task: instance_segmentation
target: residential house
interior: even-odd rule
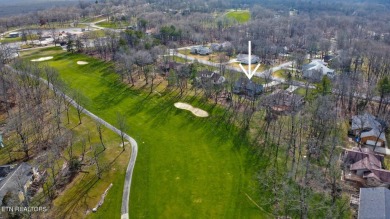
[[[383,123],[374,116],[368,113],[366,113],[362,115],[356,115],[352,117],[351,121],[351,125],[349,133],[353,135],[357,138],[357,141],[367,145],[375,146],[384,147],[386,148],[386,144],[385,129],[384,131],[385,126],[381,124]]]
[[[335,75],[335,70],[331,69],[327,67],[328,64],[322,60],[318,59],[314,59],[308,64],[303,65],[302,70],[304,79],[305,78],[309,78],[317,80],[321,80],[324,75],[328,76],[329,78],[333,78]]]
[[[222,50],[222,44],[216,43],[212,43],[210,47],[212,51],[218,51]]]
[[[224,42],[220,45],[222,45],[222,49],[226,49],[233,46],[231,42],[227,41]]]
[[[386,188],[381,187],[377,188],[360,188],[359,204],[358,215],[358,219],[390,219],[390,191]]]
[[[230,47],[232,47],[232,43],[228,41],[226,41],[222,43],[212,43],[211,46],[210,45],[212,51],[221,51]]]
[[[269,105],[272,110],[276,113],[282,113],[284,114],[297,112],[304,103],[304,98],[301,96],[297,94],[284,90],[278,89],[273,92],[273,93],[269,95],[263,100],[263,104],[265,104]]]
[[[13,193],[18,195],[22,202],[24,198],[23,194],[25,194],[31,183],[33,178],[33,168],[28,163],[24,163],[24,162],[18,165],[10,165],[0,166],[0,200],[3,200],[4,196],[9,192],[13,192]]]
[[[20,33],[18,32],[11,32],[10,34],[9,32],[9,37],[12,38],[16,38],[20,36]]]
[[[205,84],[211,82],[211,84],[215,85],[219,85],[224,83],[226,81],[225,77],[224,77],[219,74],[218,73],[206,70],[205,70],[197,73],[196,79],[199,85]]]
[[[241,63],[241,64],[245,64],[248,65],[249,63],[249,55],[247,54],[238,54],[237,59],[237,61]],[[260,60],[260,58],[259,57],[255,55],[251,55],[251,64],[255,64],[259,62]]]
[[[159,66],[162,73],[164,75],[168,74],[170,70],[174,70],[178,68],[184,64],[172,61],[168,61],[166,62],[165,62],[161,64],[159,65],[161,66]]]
[[[376,154],[368,148],[354,148],[351,150],[345,148],[343,157],[344,165],[344,174],[343,176],[345,180],[353,182],[360,186],[367,187],[379,187],[377,186],[385,187],[389,187],[390,183],[390,171],[384,169],[382,164],[384,160],[384,156],[382,155]]]
[[[254,98],[259,95],[263,92],[263,87],[261,84],[257,84],[254,82],[246,78],[241,78],[237,81],[236,81],[233,87],[233,93],[236,94],[240,95],[244,95],[250,98]]]
[[[208,55],[212,53],[212,50],[210,48],[202,46],[195,46],[191,48],[190,52],[191,54],[204,55]]]

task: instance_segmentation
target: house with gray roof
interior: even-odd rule
[[[377,188],[361,188],[360,191],[358,215],[358,219],[390,219],[390,190],[382,187]]]
[[[213,52],[214,51],[220,51],[222,48],[222,44],[216,43],[212,43],[210,46]]]
[[[222,43],[212,43],[210,46],[213,52],[214,51],[221,51],[230,47],[232,47],[232,43],[228,41],[226,41]]]
[[[259,95],[263,92],[263,86],[252,81],[247,78],[240,78],[240,79],[236,81],[233,87],[233,93],[236,94],[240,95],[244,95],[252,99]]]
[[[190,52],[191,54],[202,55],[209,55],[213,52],[212,51],[210,48],[203,46],[195,46],[191,48]]]
[[[247,54],[238,54],[237,57],[237,61],[241,63],[242,64],[244,64],[248,65],[249,63],[249,55]],[[255,64],[259,62],[260,60],[260,58],[259,57],[255,55],[251,55],[251,64]]]
[[[18,165],[10,165],[0,166],[0,201],[3,200],[4,196],[9,192],[16,194],[22,193],[23,189],[25,193],[26,192],[28,187],[32,180],[33,176],[33,171],[32,166],[27,163],[24,162]]]
[[[374,146],[385,147],[387,146],[385,132],[385,126],[382,121],[381,122],[378,118],[368,113],[364,113],[366,114],[352,116],[351,123],[350,133],[357,137],[359,142],[369,145]]]
[[[318,59],[314,59],[308,64],[306,64],[302,66],[303,77],[306,78],[311,78],[317,80],[321,80],[323,76],[328,76],[329,78],[333,78],[335,75],[335,70],[328,68],[328,64],[322,60]]]

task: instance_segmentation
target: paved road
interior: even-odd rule
[[[170,55],[174,55],[191,61],[195,61],[196,58],[195,58],[191,56],[187,56],[183,54],[174,52],[175,51],[171,49],[170,51]],[[220,63],[216,63],[205,60],[199,59],[197,59],[198,62],[202,64],[215,67],[219,67],[220,65]],[[290,62],[287,62],[275,67],[271,68],[272,72],[277,71],[283,68],[290,66],[292,64],[291,60]],[[254,77],[255,76],[264,78],[268,76],[268,70],[264,71],[255,73]],[[240,68],[231,66],[226,66],[226,69],[237,72],[242,73],[242,71]],[[283,83],[285,82],[285,80],[280,78],[278,78],[271,76],[271,78],[269,78],[273,81],[277,81]],[[177,50],[182,50],[192,48],[190,47],[182,47],[184,48],[180,48]],[[224,63],[222,64],[227,64],[231,62],[226,62],[228,63]]]
[[[269,70],[271,70],[271,73],[277,71],[281,69],[290,68],[288,67],[292,65],[292,61],[290,61],[281,64],[270,69],[260,72],[255,73],[254,76],[263,78],[267,78],[267,76],[270,81],[273,81],[277,83],[275,84],[286,83],[285,79],[272,76],[269,75]],[[190,61],[195,61],[196,59],[195,57],[189,56],[176,52],[172,49],[170,49],[170,55],[174,55],[184,59],[186,59]],[[305,84],[304,82],[296,81],[292,81],[292,84],[296,86],[303,87],[308,87],[314,90],[315,86],[311,84]],[[205,65],[216,67],[218,68],[220,65],[220,63],[216,63],[205,60],[199,59],[197,59],[198,62]],[[240,68],[231,66],[226,66],[226,69],[240,73],[244,74]],[[192,46],[188,47],[184,47],[176,49],[181,50],[190,49]],[[230,61],[226,63],[222,63],[225,64],[232,63],[232,61]]]
[[[126,29],[117,29],[102,27],[95,24],[102,22],[107,21],[106,17],[105,19],[99,20],[94,22],[88,23],[81,23],[79,24],[84,24],[89,26],[89,27],[101,30],[109,30],[111,31],[120,33],[122,31]]]
[[[124,132],[124,138],[131,143],[131,155],[130,160],[127,167],[124,185],[123,192],[122,200],[121,215],[121,219],[129,219],[129,203],[131,183],[133,171],[135,164],[137,156],[138,150],[138,146],[136,141],[131,137]],[[118,129],[102,119],[86,109],[84,109],[83,112],[84,113],[96,121],[100,123],[117,134],[120,135],[123,133]],[[71,98],[62,92],[57,89],[50,83],[46,80],[42,78],[39,78],[40,81],[49,86],[49,88],[59,95],[63,95],[67,101],[77,108],[81,106]],[[6,65],[7,68],[16,73],[21,74],[25,74],[18,71],[8,65]],[[37,78],[35,76],[27,73],[27,75],[33,78]]]

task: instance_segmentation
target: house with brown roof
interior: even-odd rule
[[[376,154],[372,151],[367,148],[354,148],[351,150],[345,148],[343,157],[344,165],[344,180],[355,182],[361,186],[368,187],[376,187],[380,186],[385,187],[390,187],[390,171],[383,169],[384,156]]]

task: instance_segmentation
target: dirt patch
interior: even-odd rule
[[[208,112],[205,111],[201,109],[197,108],[194,107],[186,103],[184,103],[178,102],[174,104],[175,107],[181,109],[187,110],[192,112],[195,116],[200,117],[207,117],[209,116]]]
[[[53,59],[53,56],[49,56],[47,57],[43,57],[36,59],[30,60],[33,62],[39,62],[48,60]]]
[[[80,65],[84,65],[88,64],[88,62],[84,61],[77,61],[77,64]]]

